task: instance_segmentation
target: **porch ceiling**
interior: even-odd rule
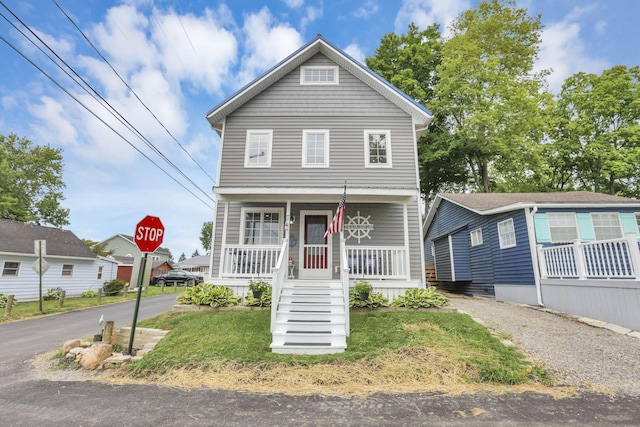
[[[271,202],[278,201],[325,203],[338,203],[344,189],[328,188],[285,188],[227,187],[214,187],[214,193],[218,200]],[[417,189],[361,188],[347,188],[347,203],[365,203],[369,202],[386,203],[406,203],[419,199],[419,193]]]

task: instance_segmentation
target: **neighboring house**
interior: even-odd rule
[[[640,255],[637,239],[640,221],[640,200],[589,192],[557,192],[546,193],[439,194],[429,210],[424,227],[425,233],[426,263],[435,263],[436,281],[450,291],[480,295],[494,295],[499,300],[537,305],[640,329],[640,281]]]
[[[132,277],[135,260],[135,258],[128,256],[111,255],[118,263],[117,279],[122,280],[128,283],[131,283],[131,279]]]
[[[118,275],[120,279],[130,283],[132,288],[137,286],[138,275],[143,255],[135,244],[133,235],[117,234],[99,243],[105,245],[105,250],[113,250],[113,257],[122,261],[123,273]],[[152,267],[153,263],[161,264],[169,261],[171,255],[168,249],[160,247],[153,253],[148,255],[148,260],[146,268],[148,277],[152,277]],[[129,263],[131,258],[133,259],[133,264]],[[148,283],[143,283],[144,287]]]
[[[62,288],[68,296],[77,296],[86,291],[100,289],[105,282],[116,278],[117,264],[115,260],[98,256],[70,231],[8,220],[0,219],[0,265],[2,269],[0,277],[0,293],[7,295],[14,295],[19,302],[38,300],[40,294],[39,276],[32,267],[39,264],[38,254],[40,246],[36,241],[44,241],[43,248],[44,271],[48,265],[48,270],[42,275],[42,294],[46,295],[48,288]]]
[[[176,267],[174,264],[169,261],[159,262],[161,261],[155,261],[152,263],[152,267],[150,275],[150,279],[152,279],[158,275],[166,273],[167,271],[175,269]]]
[[[210,267],[211,255],[199,255],[186,260],[181,262],[176,263],[174,266],[175,269],[179,269],[191,272],[203,277],[204,281],[206,282],[210,281],[211,276],[210,271]]]
[[[267,278],[273,286],[272,349],[279,352],[310,352],[309,347],[328,352],[343,351],[349,328],[347,292],[354,281],[364,279],[372,283],[375,291],[390,297],[402,294],[407,288],[425,287],[417,141],[433,118],[429,111],[320,36],[310,42],[207,113],[206,117],[221,139],[216,197],[212,251],[212,281],[232,287],[236,293],[245,295],[249,279]],[[330,336],[303,334],[300,323],[287,330],[284,318],[293,319],[292,312],[299,312],[299,298],[291,298],[292,289],[301,288],[306,295],[316,292],[315,288],[334,288],[337,295],[328,296],[323,305],[332,300],[330,311],[338,314],[331,320],[309,317],[320,322],[329,321],[334,327]],[[345,231],[324,236],[346,186]]]

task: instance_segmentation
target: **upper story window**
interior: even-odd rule
[[[74,266],[73,264],[63,264],[62,269],[62,276],[65,277],[71,277],[73,276]]]
[[[301,66],[301,79],[300,83],[304,85],[338,85],[338,66]]]
[[[575,214],[571,212],[565,213],[548,213],[547,216],[549,227],[551,240],[553,243],[570,242],[579,238]]]
[[[480,228],[476,229],[475,229],[470,232],[471,246],[477,246],[483,244],[483,240],[482,229]]]
[[[302,167],[329,167],[329,130],[303,130],[303,154]]]
[[[510,218],[497,224],[498,230],[500,248],[503,249],[517,246],[516,245],[516,238],[513,220],[514,219]]]
[[[365,167],[391,167],[391,151],[390,130],[365,130],[364,133],[365,155]]]
[[[271,167],[271,156],[273,132],[272,130],[248,130],[247,134],[245,152],[245,167]]]
[[[283,209],[267,208],[248,208],[242,210],[242,216],[243,220],[241,234],[242,244],[251,245],[279,245],[281,238],[281,229],[282,231],[281,221],[284,215]]]
[[[621,238],[623,235],[620,220],[618,213],[591,213],[591,217],[596,240],[605,240]]]
[[[20,267],[20,262],[6,261],[5,260],[3,267],[2,276],[18,276],[19,271]]]

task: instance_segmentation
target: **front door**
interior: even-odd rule
[[[330,240],[323,238],[331,218],[331,211],[301,211],[301,228],[300,232],[302,243],[300,246],[300,273],[299,275],[301,279],[331,279],[331,249]]]

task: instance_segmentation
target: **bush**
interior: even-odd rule
[[[356,281],[354,285],[354,291],[359,294],[360,293],[370,293],[372,290],[372,285],[367,281]]]
[[[97,291],[91,290],[90,290],[83,292],[81,295],[82,298],[93,298],[97,297],[98,294]]]
[[[105,295],[112,295],[117,294],[122,291],[125,287],[127,283],[127,282],[124,281],[119,279],[113,279],[113,280],[105,282],[104,281],[103,291]]]
[[[388,299],[378,292],[369,292],[369,297],[365,300],[360,300],[360,293],[355,289],[349,292],[349,306],[352,308],[367,308],[388,307],[389,303]]]
[[[425,289],[410,289],[406,291],[404,295],[394,298],[392,303],[392,307],[420,308],[439,307],[450,305],[450,300],[446,297],[436,292],[435,287],[429,287]]]
[[[59,292],[58,288],[49,288],[46,294],[42,296],[42,300],[47,301],[58,300],[60,295]]]
[[[240,305],[241,297],[234,296],[232,290],[225,286],[219,286],[209,283],[202,283],[192,287],[188,288],[181,294],[177,297],[176,301],[181,304],[204,305],[209,305],[212,307],[228,307]]]
[[[267,281],[259,279],[260,280],[250,280],[249,283],[249,289],[254,292],[266,292],[268,288],[270,290],[271,286]]]
[[[263,291],[261,298],[257,299],[253,297],[253,291],[249,290],[245,299],[244,305],[246,306],[269,307],[271,307],[272,301],[272,289],[270,285],[266,290]]]
[[[6,307],[8,300],[8,296],[4,295],[5,294],[0,294],[0,308],[6,308]],[[17,300],[14,298],[12,306],[16,305],[17,304]]]

